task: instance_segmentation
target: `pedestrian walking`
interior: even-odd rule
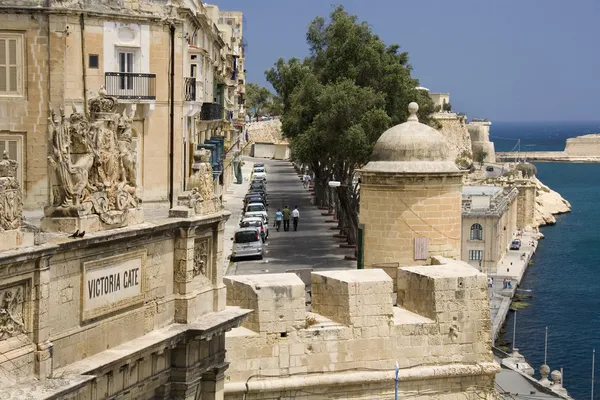
[[[505,277],[503,280],[503,289],[507,289],[507,280]]]
[[[295,206],[295,207],[291,214],[293,219],[293,223],[294,231],[297,231],[298,224],[299,218],[299,211],[297,206]]]
[[[289,231],[289,226],[291,211],[288,205],[286,205],[282,212],[283,214],[283,221],[284,231]]]
[[[493,279],[490,277],[488,281],[488,286],[489,288],[493,288]]]
[[[303,177],[304,188],[308,188],[310,185],[311,178],[309,174],[307,173],[305,173]]]
[[[281,210],[279,208],[275,214],[275,226],[277,231],[279,232],[281,225],[282,219],[283,221],[283,216],[284,216]]]
[[[508,289],[512,289],[512,285],[511,280],[508,280],[507,283],[507,287]]]

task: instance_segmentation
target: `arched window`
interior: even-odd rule
[[[471,226],[470,235],[470,240],[482,240],[482,234],[483,230],[482,226],[478,223],[476,223]]]

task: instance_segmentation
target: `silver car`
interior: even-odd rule
[[[251,227],[237,229],[232,240],[234,241],[232,251],[231,259],[234,260],[243,257],[255,257],[259,259],[263,259],[264,253],[264,246],[260,231],[261,228]]]

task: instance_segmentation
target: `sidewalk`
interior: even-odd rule
[[[233,243],[232,239],[235,231],[239,226],[239,224],[242,214],[242,210],[243,200],[248,190],[250,176],[253,168],[254,162],[245,159],[242,168],[242,172],[243,180],[242,184],[237,184],[233,182],[228,190],[223,195],[223,205],[225,209],[232,213],[225,225],[225,229],[223,241],[223,250],[222,263],[224,274],[226,274],[230,263],[230,259]]]

